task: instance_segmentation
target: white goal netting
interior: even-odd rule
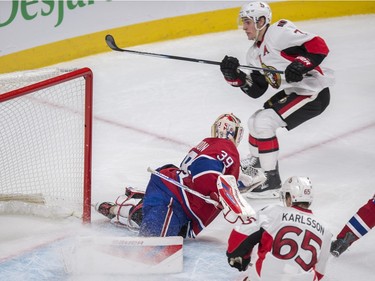
[[[0,202],[4,202],[0,210],[6,213],[11,211],[13,206],[17,205],[17,213],[24,213],[20,209],[21,203],[10,204],[9,201],[18,201],[27,202],[39,209],[41,205],[50,206],[51,210],[59,206],[63,209],[69,208],[74,215],[81,216],[89,203],[88,174],[90,162],[86,161],[91,158],[91,149],[87,149],[87,145],[91,146],[91,114],[87,112],[91,107],[91,86],[87,87],[87,76],[83,75],[84,71],[63,69],[42,69],[33,71],[20,72],[0,75]]]

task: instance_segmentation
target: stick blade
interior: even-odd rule
[[[105,39],[106,43],[110,49],[111,48],[113,50],[119,51],[123,51],[116,45],[116,43],[112,35],[109,34],[105,36]]]

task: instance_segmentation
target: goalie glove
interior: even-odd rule
[[[222,203],[223,207],[222,211],[224,216],[225,220],[232,224],[234,224],[238,222],[242,224],[249,224],[253,222],[255,218],[244,215],[239,215],[234,212],[224,203]]]
[[[246,84],[246,74],[238,69],[239,65],[240,65],[238,59],[234,57],[227,56],[226,55],[220,64],[220,69],[223,74],[226,81],[231,85],[235,87],[240,87]]]
[[[236,180],[234,176],[226,175],[220,175],[217,180],[217,186],[221,204],[222,204],[224,217],[228,222],[233,223],[237,222],[239,219],[242,223],[246,224],[251,222],[251,217],[256,213],[253,209],[248,203],[241,195],[238,189]]]
[[[308,58],[301,56],[297,56],[292,63],[288,65],[285,71],[285,78],[288,83],[295,82],[299,82],[303,79],[303,75],[309,71],[315,68],[315,66]]]
[[[253,220],[252,218],[245,216],[239,215],[232,211],[230,207],[228,205],[220,196],[217,192],[211,192],[210,195],[210,199],[215,200],[219,204],[215,207],[221,210],[222,210],[225,219],[232,224],[236,223],[239,219],[240,220],[242,224],[247,224],[252,222]]]

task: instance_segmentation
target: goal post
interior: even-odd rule
[[[18,213],[32,212],[33,214],[42,213],[47,217],[56,215],[56,210],[64,210],[63,213],[81,217],[84,223],[91,222],[91,181],[92,135],[93,72],[88,67],[79,69],[43,69],[12,73],[0,75],[0,201],[9,205],[0,206],[0,212]],[[29,206],[20,211],[21,204],[9,204],[13,201],[25,203]],[[30,205],[40,211],[30,211]],[[45,206],[41,211],[41,205]]]

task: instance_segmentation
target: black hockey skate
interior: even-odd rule
[[[356,238],[354,234],[350,232],[348,232],[343,239],[337,239],[337,240],[332,242],[331,245],[330,251],[333,256],[338,257],[344,252],[347,250],[350,245],[355,239]]]
[[[265,170],[266,181],[262,184],[246,194],[246,197],[252,199],[276,199],[280,197],[279,191],[281,187],[281,181],[278,169],[278,164],[276,170],[266,171]]]

